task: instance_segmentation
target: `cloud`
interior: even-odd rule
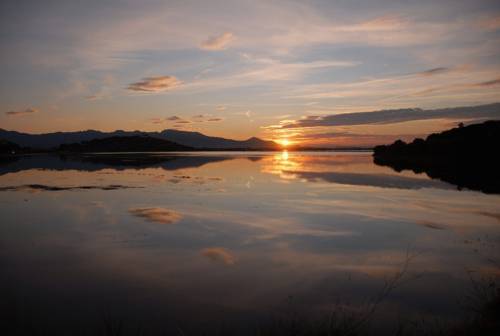
[[[99,100],[105,98],[105,95],[103,94],[95,94],[91,95],[85,96],[85,99],[91,101]]]
[[[170,117],[165,118],[165,120],[170,121],[178,121],[183,119],[177,116],[172,116]]]
[[[486,30],[491,31],[495,31],[500,29],[500,15],[498,16],[486,18],[480,21],[479,23],[480,27]]]
[[[241,81],[256,80],[266,81],[281,80],[287,80],[299,78],[309,71],[331,68],[337,68],[352,67],[360,65],[360,62],[345,60],[322,60],[306,62],[287,63],[276,59],[268,58],[258,58],[252,60],[259,66],[254,69],[238,74],[235,78]]]
[[[487,78],[499,79],[496,68],[485,68],[473,66],[469,64],[462,64],[448,67],[436,67],[417,72],[396,75],[376,78],[367,78],[350,82],[337,82],[299,85],[283,94],[284,98],[305,99],[317,99],[356,100],[351,106],[358,106],[361,100],[367,105],[375,105],[375,108],[385,106],[390,102],[393,106],[397,104],[402,107],[406,107],[421,103],[429,106],[429,102],[438,99],[447,104],[473,104],[479,101],[490,103],[498,101],[494,85],[496,85],[494,81],[485,82]],[[485,83],[490,84],[491,89],[485,90]],[[476,97],[471,100],[471,96]]]
[[[207,248],[203,249],[200,253],[204,256],[215,262],[221,262],[227,265],[232,265],[236,262],[236,258],[226,249],[221,247],[210,247],[212,248]]]
[[[475,86],[486,87],[497,85],[499,85],[500,83],[500,78],[498,78],[493,80],[482,82],[475,84]]]
[[[8,115],[13,116],[20,116],[29,114],[38,113],[39,111],[38,109],[34,108],[28,108],[24,110],[19,110],[4,112]]]
[[[401,95],[401,97],[410,96],[417,97],[421,97],[437,93],[441,94],[457,92],[457,94],[462,93],[463,96],[465,94],[464,90],[466,91],[471,89],[475,89],[490,88],[495,86],[500,85],[500,78],[496,79],[474,83],[470,83],[452,84],[432,87],[411,93],[405,95]]]
[[[399,16],[393,15],[388,15],[355,24],[343,26],[336,28],[340,31],[349,32],[370,32],[393,31],[407,29],[410,24],[409,21]]]
[[[185,122],[183,121],[185,120],[180,117],[173,115],[175,116],[172,116],[164,118],[157,118],[159,117],[151,118],[150,121],[154,124],[161,124],[165,122],[181,123]]]
[[[172,76],[159,76],[155,77],[151,77],[143,78],[141,82],[131,83],[127,88],[128,90],[140,92],[145,92],[154,93],[167,91],[175,88],[181,85],[181,83],[176,77]]]
[[[164,119],[160,118],[152,118],[150,119],[153,124],[160,124],[164,122]]]
[[[144,207],[142,208],[130,208],[129,213],[134,216],[146,219],[147,221],[159,223],[164,224],[172,224],[178,222],[182,217],[182,215],[174,211],[167,209],[159,207]]]
[[[211,116],[212,115],[207,115],[199,114],[201,115],[196,115],[192,117],[192,121],[200,123],[205,122],[215,122],[222,121],[223,119],[223,118]]]
[[[203,49],[208,50],[221,50],[226,49],[226,48],[234,39],[234,35],[230,32],[226,32],[219,36],[209,38],[203,42],[202,43],[200,47]]]
[[[427,76],[437,75],[438,74],[445,73],[451,70],[450,68],[444,67],[437,67],[435,68],[434,68],[417,73],[418,75]]]
[[[416,138],[424,138],[428,133],[416,134],[366,134],[342,132],[330,132],[328,133],[291,134],[286,137],[306,147],[342,148],[363,147],[371,147],[383,144],[391,143],[399,139],[408,142]],[[452,127],[456,126],[455,123]]]
[[[437,109],[431,110],[425,110],[417,108],[385,110],[367,112],[349,113],[321,116],[309,116],[305,118],[294,121],[288,124],[284,124],[281,128],[315,127],[330,126],[347,126],[377,124],[387,124],[410,121],[436,119],[463,119],[500,118],[500,103],[495,103],[486,105]]]
[[[286,82],[298,81],[309,73],[319,72],[322,70],[337,68],[353,67],[361,64],[360,62],[347,60],[325,60],[298,62],[284,62],[277,58],[249,58],[244,67],[235,72],[192,81],[182,86],[184,90],[218,90],[226,88],[233,88],[258,85],[259,83],[268,86],[275,85],[275,82],[281,82],[278,88],[284,88],[283,83]]]

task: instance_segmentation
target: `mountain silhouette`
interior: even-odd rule
[[[181,144],[199,149],[201,148],[210,149],[239,149],[237,148],[246,149],[278,149],[279,145],[272,141],[267,141],[254,137],[242,141],[216,137],[207,136],[202,133],[168,129],[156,134],[151,134],[151,136],[158,137]]]
[[[160,132],[127,131],[119,130],[111,132],[104,132],[93,130],[70,132],[58,132],[42,134],[30,134],[0,129],[0,138],[23,147],[28,147],[38,149],[53,149],[65,144],[70,144],[93,140],[113,137],[146,136],[170,141],[185,146],[192,147],[196,149],[217,149],[221,150],[234,149],[239,149],[246,150],[250,149],[259,150],[271,150],[280,149],[279,145],[272,141],[267,141],[253,137],[246,140],[235,140],[218,137],[208,136],[198,132],[194,132],[168,129]]]
[[[11,154],[11,153],[19,151],[21,148],[20,146],[14,143],[0,138],[0,154]]]
[[[464,188],[482,191],[486,193],[500,193],[500,181],[497,176],[500,169],[500,162],[496,154],[500,145],[500,121],[488,121],[483,123],[466,126],[461,125],[456,128],[439,133],[429,135],[425,140],[418,138],[409,143],[399,140],[390,145],[375,146],[374,151],[374,162],[379,165],[391,166],[395,171],[411,170],[417,173],[425,172],[430,178],[436,178],[449,183],[455,184],[459,189]]]
[[[193,148],[175,143],[167,140],[145,136],[115,136],[106,138],[96,139],[79,143],[69,144],[63,144],[59,146],[59,151],[78,152],[139,152],[162,151],[184,151],[193,150]]]

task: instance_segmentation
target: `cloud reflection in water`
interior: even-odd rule
[[[209,247],[211,248],[206,248],[202,250],[201,250],[200,254],[215,262],[221,262],[227,265],[231,265],[235,264],[237,259],[226,249],[221,247]]]
[[[182,218],[181,214],[171,210],[163,208],[157,207],[144,207],[142,208],[130,208],[129,213],[135,216],[143,218],[150,222],[154,222],[164,224],[172,224],[178,222]]]

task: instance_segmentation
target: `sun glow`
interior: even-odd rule
[[[282,139],[280,142],[283,147],[288,147],[290,145],[290,141],[287,139]]]

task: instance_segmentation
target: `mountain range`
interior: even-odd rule
[[[65,152],[125,152],[164,151],[190,151],[194,148],[177,144],[177,143],[162,139],[148,136],[114,136],[110,137],[90,140],[79,143],[67,144],[63,144],[59,146],[59,150]]]
[[[231,149],[252,150],[272,150],[281,148],[278,144],[272,141],[268,141],[253,137],[246,140],[237,140],[208,136],[198,132],[185,131],[169,129],[158,132],[127,131],[119,130],[111,132],[104,132],[93,130],[70,132],[59,132],[40,134],[30,134],[0,129],[0,138],[23,147],[27,147],[37,149],[57,149],[62,145],[75,144],[100,139],[118,137],[147,136],[172,142],[179,145],[193,148],[199,150],[205,149],[226,150]]]

